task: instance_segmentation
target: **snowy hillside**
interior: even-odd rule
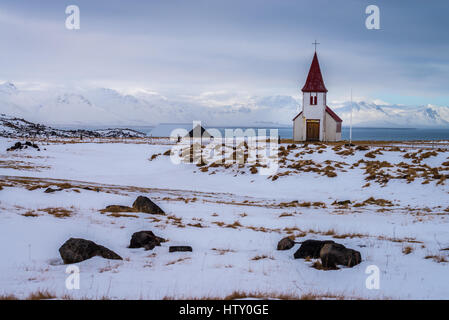
[[[117,138],[138,137],[142,137],[146,136],[145,134],[131,129],[123,129],[117,128],[113,129],[91,130],[83,130],[79,129],[75,130],[67,130],[57,129],[40,124],[33,123],[23,119],[8,116],[4,114],[0,114],[0,137],[64,137],[68,138],[73,137],[79,138],[80,137],[113,137]]]
[[[277,175],[267,177],[258,173],[261,168],[248,164],[218,165],[174,164],[166,154],[170,146],[135,143],[86,143],[42,142],[45,147],[39,152],[33,148],[14,151],[6,151],[15,141],[11,139],[0,138],[0,233],[6,241],[0,242],[0,297],[28,298],[43,292],[47,298],[68,299],[203,299],[235,297],[260,297],[292,299],[446,299],[449,295],[447,283],[449,252],[449,167],[447,147],[432,150],[400,144],[392,146],[358,146],[354,148],[323,145],[282,145],[279,149],[280,166]],[[321,270],[318,259],[295,259],[294,254],[303,240],[331,240],[361,252],[362,262],[352,268],[342,266],[337,270]],[[67,270],[58,249],[68,238],[84,238],[105,246],[120,255],[124,260],[111,260],[95,257],[75,264],[80,270],[80,290],[69,290],[66,286]],[[141,195],[151,198],[166,214],[151,214],[138,211],[117,212],[105,210],[110,204],[127,208]],[[131,236],[141,230],[149,230],[168,241],[150,250],[129,248]],[[379,289],[367,289],[368,266],[380,269]],[[287,251],[276,250],[278,241],[287,235],[299,242]],[[169,246],[192,246],[193,252],[169,252]]]

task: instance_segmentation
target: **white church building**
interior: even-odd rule
[[[293,118],[293,137],[294,141],[337,141],[341,140],[341,135],[342,119],[327,106],[326,96],[328,91],[325,86],[321,72],[316,52],[315,52],[305,85],[302,89],[303,95],[302,111]]]

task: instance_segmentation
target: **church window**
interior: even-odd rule
[[[310,105],[317,105],[317,93],[311,93],[310,98]]]

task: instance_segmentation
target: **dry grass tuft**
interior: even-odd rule
[[[271,256],[263,255],[258,255],[254,257],[250,260],[257,261],[262,260],[264,259],[268,259],[273,260],[275,259]]]
[[[46,290],[44,291],[39,290],[30,294],[26,299],[27,300],[42,300],[55,299],[56,297],[55,295]]]
[[[187,258],[182,258],[172,261],[169,262],[165,265],[167,266],[176,264],[184,261],[192,259],[189,257],[185,257]]]
[[[140,218],[136,215],[129,214],[117,213],[112,213],[108,215],[109,217],[122,218],[120,217],[127,218]]]
[[[448,261],[445,256],[441,255],[429,255],[425,256],[425,259],[431,259],[438,263],[441,263],[448,262]]]
[[[410,246],[406,246],[402,249],[402,253],[406,255],[407,255],[413,252],[414,250],[414,248]]]
[[[32,210],[30,210],[28,211],[23,214],[22,215],[22,216],[29,217],[38,217],[39,215],[33,212],[35,211]]]
[[[20,299],[15,296],[16,295],[9,294],[7,295],[0,295],[0,301],[7,301],[14,300],[18,300]]]
[[[56,207],[54,208],[49,208],[39,209],[38,211],[46,212],[47,213],[57,218],[64,218],[71,217],[73,213],[74,212],[65,208],[60,207]]]

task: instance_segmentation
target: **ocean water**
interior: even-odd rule
[[[422,140],[449,140],[449,128],[445,129],[421,128],[364,128],[359,127],[355,128],[352,128],[352,141],[369,140],[373,140],[380,141],[384,140],[389,141],[399,141]],[[292,139],[293,130],[292,127],[280,127],[278,128],[260,128],[262,129],[266,129],[267,134],[269,134],[269,129],[278,129],[278,134],[285,139]],[[349,140],[350,129],[346,127],[342,127],[342,140]],[[217,127],[224,136],[225,129],[230,129],[231,128]]]
[[[449,128],[372,128],[354,127],[352,130],[352,139],[355,141],[359,140],[394,141],[426,140],[430,141],[435,140],[449,140]],[[284,139],[291,139],[293,130],[292,127],[212,127],[205,127],[218,129],[224,137],[225,129],[235,129],[239,128],[243,130],[250,129],[261,129],[265,129],[268,135],[270,129],[277,129],[280,136]],[[129,126],[128,128],[143,132],[150,136],[151,136],[151,132],[154,127],[150,126]],[[349,127],[342,127],[342,140],[349,140]],[[94,130],[110,128],[107,126],[100,127],[83,127],[82,129]],[[59,127],[62,129],[74,129],[74,125],[69,127]]]

